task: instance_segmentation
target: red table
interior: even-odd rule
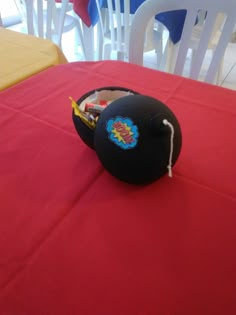
[[[0,313],[6,315],[32,315],[135,314],[179,314],[183,315],[206,314],[236,314],[236,171],[234,164],[236,153],[236,92],[130,64],[113,61],[92,63],[82,62],[56,66],[40,73],[5,91],[0,94],[0,206]],[[89,90],[110,85],[123,86],[160,99],[174,111],[182,127],[183,147],[178,161],[173,170],[173,179],[166,176],[148,186],[140,187],[129,185],[116,180],[103,169],[94,152],[83,143],[76,133],[72,122],[69,96],[77,99]]]

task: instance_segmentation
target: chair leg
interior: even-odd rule
[[[213,81],[213,84],[218,85],[220,85],[222,76],[224,61],[224,56],[223,56],[219,64],[219,66],[216,73],[215,78]],[[212,59],[213,57],[213,50],[212,52]]]
[[[222,74],[223,70],[224,58],[222,58],[219,65],[215,78],[213,82],[214,84],[219,85],[220,85],[221,81]],[[191,62],[190,69],[192,68],[192,64],[194,63],[195,50],[193,48],[191,51]]]
[[[177,44],[173,44],[173,43],[169,38],[167,44],[166,50],[167,48],[166,57],[166,62],[165,71],[170,73],[174,73],[175,66],[177,57],[178,49],[178,42]]]
[[[124,61],[125,59],[125,53],[122,51],[117,51],[117,60]]]
[[[196,49],[190,49],[191,53],[190,62],[190,70],[191,70],[194,64],[195,50]]]
[[[80,27],[80,25],[79,25],[75,28],[74,32],[75,30],[74,37],[74,53],[77,54],[78,52],[78,47],[82,48],[81,49],[82,56],[84,60],[86,60],[85,49],[85,47],[83,37],[82,31]]]
[[[156,52],[157,54],[157,69],[159,69],[161,71],[165,71],[167,70],[167,66],[168,52],[168,45],[167,42],[164,48],[164,50],[160,55],[160,52]],[[162,48],[163,50],[163,47]]]
[[[220,85],[222,76],[224,60],[224,59],[223,57],[220,63],[219,67],[217,71],[216,78],[216,85]]]
[[[102,59],[105,60],[110,60],[111,58],[111,53],[112,49],[111,44],[109,41],[107,44],[106,42],[103,46],[103,55]]]
[[[81,47],[81,51],[84,59],[87,60],[86,49],[85,50],[84,38],[80,22],[77,18],[75,32],[75,47],[77,51],[79,45]]]
[[[103,31],[100,23],[98,23],[97,28],[97,46],[96,44],[98,53],[97,59],[99,60],[102,60],[103,58],[104,42],[104,40]]]
[[[163,63],[164,61],[163,56],[164,58],[163,51],[163,34],[157,30],[153,30],[153,40],[155,44],[155,51],[156,55],[157,69],[159,70],[163,70]]]
[[[81,38],[83,38],[84,43],[83,47],[84,47],[85,56],[86,58],[84,59],[92,61],[95,59],[94,56],[94,28],[92,27],[87,27],[83,22],[82,24],[83,30],[83,34]],[[82,30],[81,33],[82,35]],[[86,40],[86,44],[85,42]]]

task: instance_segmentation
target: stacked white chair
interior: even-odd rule
[[[99,17],[98,30],[98,59],[110,59],[112,51],[117,53],[117,60],[124,60],[128,55],[129,43],[130,27],[132,23],[133,18],[133,14],[130,14],[130,0],[124,1],[124,7],[122,12],[121,9],[120,0],[107,0],[107,8],[101,8],[99,0],[96,0],[96,4],[98,12]],[[158,31],[157,29],[154,29],[154,17],[149,23],[146,31],[145,38],[145,51],[148,51],[156,49],[157,52],[162,52],[162,40],[159,41],[159,47],[154,47],[152,39],[154,36],[161,40],[162,34],[162,30]]]
[[[61,48],[62,37],[63,33],[75,29],[75,33],[76,35],[74,44],[76,48],[80,44],[81,49],[84,59],[87,59],[86,54],[84,39],[81,22],[80,18],[75,14],[71,10],[71,3],[69,3],[69,0],[62,0],[61,3],[58,3],[54,0],[14,0],[26,24],[27,28],[27,33],[32,35],[51,40]]]
[[[193,49],[193,42],[194,30],[196,30],[196,19],[201,9],[206,12],[205,16],[203,20],[203,24],[200,32],[196,34],[197,41],[194,42],[194,51],[188,76],[193,79],[199,79],[200,72],[203,64],[205,55],[208,48],[212,48],[212,57],[206,71],[204,82],[214,83],[217,77],[217,74],[222,64],[223,57],[235,25],[236,21],[235,9],[236,7],[236,0],[226,0],[222,2],[221,0],[200,0],[196,1],[192,0],[184,0],[180,1],[170,0],[147,0],[138,9],[134,17],[130,32],[129,53],[129,62],[143,65],[143,58],[145,31],[149,21],[157,14],[168,11],[187,9],[187,13],[181,39],[177,47],[168,62],[171,66],[172,72],[179,75],[183,75],[184,67],[189,49]],[[215,41],[216,36],[218,40]]]

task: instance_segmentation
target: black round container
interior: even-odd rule
[[[175,164],[180,153],[182,142],[182,136],[179,123],[172,111],[163,103],[153,98],[142,95],[131,95],[119,99],[111,103],[102,113],[97,123],[94,138],[94,148],[102,164],[112,175],[121,180],[129,183],[138,184],[145,184],[156,180],[168,172],[169,169]],[[171,127],[164,124],[164,121],[168,121],[174,129],[174,133],[172,134]],[[173,141],[170,140],[173,135]]]
[[[137,94],[137,92],[121,87],[115,87],[111,86],[113,87],[105,87],[90,91],[81,97],[76,103],[77,103],[79,107],[85,103],[87,99],[88,103],[89,102],[98,96],[98,98],[103,99],[111,102],[111,98],[115,99],[119,99],[121,97],[131,94]],[[81,138],[90,148],[94,149],[94,133],[95,129],[92,129],[89,127],[83,122],[79,116],[75,115],[74,108],[72,111],[72,119],[76,130],[78,134]]]
[[[76,115],[73,108],[72,116],[75,127],[80,137],[90,148],[95,149],[97,155],[106,170],[115,177],[123,181],[134,184],[145,184],[150,183],[158,179],[167,173],[171,176],[171,171],[179,156],[182,144],[182,135],[179,123],[175,115],[165,104],[158,100],[149,96],[141,95],[125,88],[117,87],[105,87],[103,88],[91,91],[81,97],[77,102],[79,108],[83,111],[85,104],[91,102],[96,104],[100,99],[111,101],[108,106],[103,109],[98,118],[94,127],[88,126]]]

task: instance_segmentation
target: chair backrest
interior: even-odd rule
[[[180,10],[187,10],[187,14],[185,20],[181,38],[179,43],[179,47],[174,66],[174,74],[183,75],[184,67],[191,41],[192,32],[196,23],[196,17],[198,16],[199,10],[205,10],[206,14],[201,36],[199,40],[198,46],[194,53],[194,60],[191,64],[189,76],[194,79],[198,79],[209,43],[211,41],[215,28],[215,23],[218,19],[218,16],[224,14],[224,22],[220,36],[213,53],[205,78],[205,82],[213,82],[215,78],[217,71],[225,52],[236,22],[236,16],[235,12],[236,4],[236,0],[197,0],[184,0],[180,1],[172,0],[147,0],[137,10],[132,23],[130,32],[129,53],[129,61],[132,63],[143,64],[143,50],[146,26],[151,18],[157,14],[169,11]]]
[[[32,35],[52,40],[60,46],[66,14],[69,2],[69,0],[62,0],[59,8],[55,0],[46,0],[48,1],[40,0],[15,0],[18,9],[26,22],[27,26],[27,32]]]
[[[133,3],[132,0],[106,0],[106,7],[103,7],[105,2],[101,0],[96,0],[96,5],[98,13],[99,19],[99,40],[103,40],[109,37],[111,44],[111,50],[116,50],[119,56],[123,59],[128,56],[129,43],[130,27],[132,23],[134,12],[138,8],[138,3]],[[154,48],[152,41],[153,33],[154,18],[149,21],[145,36],[145,51],[153,50]]]
[[[121,4],[121,0],[107,0],[107,8],[101,8],[102,4],[99,0],[96,0],[96,2],[99,18],[100,28],[104,38],[109,31],[109,35],[111,42],[111,49],[120,52],[127,52],[128,50],[131,18],[130,11],[130,0],[126,0]]]

